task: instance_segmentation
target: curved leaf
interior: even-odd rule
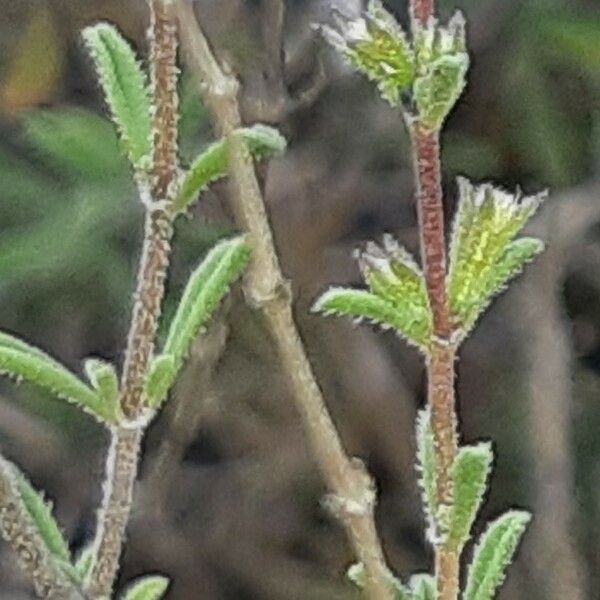
[[[169,585],[169,579],[162,576],[145,576],[134,583],[128,590],[122,598],[125,600],[160,600],[166,592]]]
[[[166,354],[161,354],[153,359],[145,379],[144,390],[144,397],[146,405],[151,408],[157,408],[165,399],[176,377],[178,371],[174,355]]]
[[[512,561],[515,552],[526,527],[532,517],[529,513],[522,511],[509,511],[491,523],[482,536],[475,550],[472,562],[468,570],[466,587],[463,596],[463,600],[492,600],[496,590],[504,580],[506,569]]]
[[[176,213],[185,211],[196,199],[199,192],[203,190],[210,184],[227,175],[229,168],[229,145],[227,139],[222,139],[212,144],[196,158],[183,178],[178,194],[173,203],[172,210]],[[282,152],[285,148],[286,144],[285,138],[275,129],[265,125],[257,124],[251,127],[236,130],[233,135],[238,136],[243,140],[252,156],[257,159],[263,159]]]
[[[250,258],[250,250],[243,235],[219,243],[212,249],[190,278],[170,327],[163,351],[163,355],[171,355],[175,361],[176,371],[180,368],[189,351],[190,346],[202,327],[206,324],[234,281],[241,275]]]
[[[449,515],[449,527],[447,535],[447,542],[452,549],[459,550],[469,538],[470,531],[485,494],[487,482],[493,459],[493,453],[490,443],[481,443],[473,446],[467,446],[460,448],[454,464],[452,473],[453,481],[453,502]]]
[[[107,23],[99,23],[84,30],[82,34],[85,42],[94,61],[112,118],[118,128],[129,158],[135,168],[141,169],[145,158],[150,156],[152,149],[151,126],[151,106],[146,77],[131,47],[114,26]]]
[[[40,350],[32,347],[22,341],[7,334],[0,334],[0,371],[13,377],[18,381],[25,380],[51,392],[58,397],[73,403],[102,420],[114,423],[115,417],[113,410],[91,389],[59,363]]]

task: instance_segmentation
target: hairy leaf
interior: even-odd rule
[[[368,291],[344,288],[329,288],[316,302],[312,308],[313,312],[319,312],[326,315],[347,316],[359,322],[365,320],[379,325],[386,329],[393,329],[406,336],[407,323],[405,317],[389,302]]]
[[[171,324],[162,354],[173,356],[178,371],[186,357],[192,342],[210,318],[220,302],[227,293],[231,284],[241,275],[250,258],[250,250],[242,235],[219,243],[209,252],[204,260],[191,276]]]
[[[543,199],[543,195],[522,198],[486,184],[475,187],[465,179],[459,178],[459,207],[454,221],[450,252],[450,263],[447,284],[449,300],[452,310],[464,332],[468,332],[494,295],[502,290],[508,280],[519,272],[544,246],[540,241],[528,238],[513,240],[525,223],[533,214]]]
[[[481,443],[473,446],[467,446],[460,448],[453,467],[453,503],[449,515],[449,528],[446,539],[449,546],[455,550],[460,550],[469,538],[471,528],[482,502],[486,489],[487,479],[489,475],[493,458],[491,443]]]
[[[434,437],[431,428],[431,419],[429,407],[419,411],[417,418],[417,428],[416,432],[417,450],[417,468],[419,475],[419,485],[421,489],[424,510],[428,525],[428,536],[433,543],[439,537],[437,518],[438,506],[436,488],[435,453],[434,450]]]
[[[145,576],[134,583],[127,591],[122,600],[160,600],[166,592],[169,585],[169,581],[166,577],[155,575],[153,576]]]
[[[410,587],[412,594],[414,600],[436,600],[437,596],[435,576],[425,573],[421,573],[411,576],[410,581]]]
[[[415,73],[414,54],[404,32],[393,16],[383,6],[379,0],[370,0],[367,11],[361,18],[347,21],[340,18],[338,25],[339,30],[324,26],[322,30],[326,38],[337,50],[341,52],[351,65],[377,84],[383,98],[394,107],[399,103],[402,91],[408,89],[412,84]]]
[[[416,78],[414,86],[414,96],[421,123],[431,130],[438,130],[456,103],[462,93],[466,83],[466,76],[469,64],[468,54],[464,53],[453,55],[442,56],[430,65],[427,72],[423,76]]]
[[[114,366],[104,361],[96,359],[87,359],[84,364],[84,368],[90,382],[104,403],[106,411],[113,415],[114,420],[118,420],[121,415],[119,397],[119,384],[117,375]]]
[[[82,550],[74,565],[75,571],[80,582],[84,583],[84,587],[92,572],[96,556],[94,545],[89,545]]]
[[[413,95],[421,124],[432,131],[439,129],[462,93],[466,82],[466,75],[469,65],[469,57],[466,51],[465,20],[461,13],[457,12],[446,26],[440,26],[434,18],[425,26],[416,25],[415,38],[415,45],[417,68],[418,73],[413,86]]]
[[[0,338],[0,371],[13,377],[18,381],[23,380],[35,384],[44,389],[51,392],[58,397],[73,403],[102,420],[110,422],[115,422],[115,415],[111,407],[106,405],[102,398],[63,366],[46,354],[7,334],[3,334]]]
[[[363,276],[370,287],[370,291],[337,288],[333,288],[326,292],[316,303],[312,310],[319,312],[353,317],[358,320],[365,319],[378,324],[385,328],[393,328],[410,343],[425,349],[429,344],[432,332],[432,319],[428,298],[422,273],[410,255],[390,237],[386,234],[382,248],[373,243],[367,244],[366,251],[359,253],[359,263]]]
[[[463,596],[463,600],[492,600],[496,590],[501,584],[505,577],[505,572],[512,560],[524,531],[531,518],[529,513],[522,511],[509,511],[491,523],[482,536],[475,549],[472,562],[468,570],[466,587]]]
[[[177,367],[175,357],[169,354],[161,354],[154,358],[149,368],[145,379],[144,392],[145,404],[151,408],[157,408],[166,398],[169,391],[172,386],[177,374]]]
[[[347,572],[347,576],[353,584],[357,586],[361,591],[367,586],[367,574],[363,564],[361,563],[355,563],[348,568]],[[395,577],[390,572],[389,577],[389,584],[394,600],[413,600],[409,590]]]
[[[95,64],[113,120],[118,128],[129,158],[135,168],[142,169],[145,158],[150,156],[152,150],[151,129],[151,106],[146,77],[140,66],[132,49],[116,28],[107,23],[100,23],[84,30],[82,35]]]
[[[30,517],[32,522],[49,551],[58,559],[68,564],[70,561],[70,553],[68,545],[57,523],[52,514],[52,505],[45,502],[41,494],[35,490],[23,474],[13,464],[13,469],[15,477],[16,487],[25,508]]]
[[[179,192],[173,204],[172,210],[177,213],[185,211],[196,198],[198,194],[210,184],[225,176],[229,168],[229,151],[227,138],[212,144],[197,157],[183,178]],[[286,144],[285,138],[274,128],[260,124],[251,127],[238,129],[233,135],[238,136],[243,140],[252,156],[258,159],[264,159],[284,151]]]

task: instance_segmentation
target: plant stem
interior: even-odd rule
[[[151,24],[149,32],[153,103],[153,152],[151,170],[151,203],[147,208],[144,240],[137,280],[137,286],[121,384],[121,405],[128,421],[112,431],[111,447],[107,457],[103,500],[96,539],[96,559],[90,580],[89,589],[94,596],[110,596],[117,572],[127,524],[131,510],[134,484],[137,475],[140,446],[147,423],[143,408],[142,394],[144,377],[153,355],[156,335],[170,257],[170,242],[173,234],[172,219],[167,209],[172,197],[178,172],[177,153],[177,114],[178,110],[176,52],[177,48],[177,33],[169,2],[164,0],[150,0]]]
[[[231,197],[233,211],[238,225],[248,232],[253,251],[251,264],[245,280],[245,291],[248,300],[262,311],[278,349],[282,367],[289,379],[297,408],[302,417],[306,434],[314,456],[331,494],[329,503],[337,517],[345,528],[358,560],[363,563],[367,576],[366,594],[373,600],[391,600],[390,577],[374,522],[374,510],[376,495],[373,482],[361,461],[346,456],[338,433],[327,410],[321,391],[317,383],[293,318],[289,285],[282,274],[262,196],[251,159],[242,144],[229,134],[242,124],[237,96],[239,88],[237,80],[226,72],[217,61],[197,21],[191,5],[183,0],[176,1],[182,39],[194,72],[200,76],[202,93],[206,103],[213,113],[219,134],[230,135],[230,170],[235,193]]]
[[[443,193],[441,183],[440,148],[439,131],[426,130],[417,120],[411,127],[411,132],[417,188],[417,203],[422,264],[430,304],[433,316],[433,339],[426,361],[428,388],[427,398],[430,409],[435,451],[437,500],[440,506],[449,507],[452,502],[452,468],[458,449],[457,423],[454,386],[456,349],[452,339],[453,326],[446,290],[446,243],[444,227]],[[457,600],[459,589],[460,554],[449,548],[442,542],[437,542],[435,549],[435,571],[438,600]],[[425,25],[433,15],[434,0],[411,0],[410,8],[413,25]]]

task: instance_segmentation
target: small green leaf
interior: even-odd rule
[[[346,575],[354,585],[362,591],[367,585],[367,574],[363,564],[361,563],[355,563],[348,568]],[[411,595],[409,590],[391,573],[389,573],[389,584],[394,600],[414,600]]]
[[[192,342],[209,319],[229,289],[230,285],[241,275],[250,258],[250,250],[243,235],[219,242],[209,253],[204,260],[191,276],[171,324],[162,354],[173,356],[177,372],[187,355]]]
[[[544,195],[521,198],[519,194],[514,195],[486,184],[475,187],[465,179],[459,177],[459,207],[454,221],[450,252],[450,262],[447,286],[450,305],[459,325],[465,333],[470,330],[493,296],[502,290],[509,279],[518,273],[524,265],[543,249],[543,244],[537,240],[525,238],[512,241],[543,200]]]
[[[73,403],[103,421],[114,422],[115,416],[110,406],[107,406],[100,396],[59,363],[46,354],[7,334],[1,334],[0,339],[0,371],[13,377],[18,381],[25,380],[51,392],[58,397]]]
[[[96,67],[113,120],[118,128],[129,158],[135,169],[144,169],[144,160],[151,155],[152,148],[151,127],[151,106],[146,77],[131,47],[114,26],[107,23],[100,23],[84,30],[82,34]]]
[[[437,596],[435,576],[425,573],[421,573],[411,576],[409,584],[412,592],[413,600],[436,600]]]
[[[365,319],[378,324],[385,328],[393,328],[409,342],[423,349],[429,345],[432,332],[432,316],[422,274],[410,255],[390,237],[386,234],[382,248],[373,243],[367,244],[366,251],[359,253],[359,264],[363,275],[370,288],[370,292],[360,290],[333,288],[326,292],[315,304],[312,311],[353,317],[358,320]]]
[[[159,600],[164,597],[165,594],[169,585],[169,581],[168,578],[161,576],[145,576],[134,583],[127,591],[122,600]]]
[[[464,90],[469,63],[468,55],[464,52],[454,55],[442,56],[431,64],[426,74],[416,79],[414,86],[414,96],[421,123],[430,130],[439,130],[448,115]]]
[[[487,479],[489,475],[493,459],[493,454],[490,442],[460,448],[453,467],[453,501],[449,516],[449,527],[446,540],[448,545],[454,550],[460,551],[468,539],[472,525],[483,500],[486,489]]]
[[[370,0],[366,13],[359,19],[345,21],[339,20],[339,30],[325,26],[321,28],[325,37],[337,50],[341,52],[351,65],[377,84],[383,98],[394,107],[399,103],[402,91],[407,90],[412,84],[415,73],[414,54],[403,30],[392,15],[385,9],[379,0]]]
[[[434,447],[434,437],[431,428],[431,421],[429,407],[419,411],[417,418],[416,438],[417,442],[417,468],[419,475],[419,485],[421,489],[424,510],[428,525],[428,537],[433,543],[439,536],[437,519],[438,505],[436,487],[435,454]]]
[[[107,411],[113,414],[113,420],[118,421],[121,416],[119,397],[119,384],[117,375],[114,366],[104,361],[96,359],[87,359],[84,364],[84,369],[92,386],[96,391],[104,403]]]
[[[446,27],[439,26],[436,20],[432,20],[424,27],[418,26],[415,36],[415,43],[418,73],[413,86],[413,95],[421,124],[431,130],[439,130],[464,89],[469,65],[469,57],[466,52],[465,29],[465,21],[461,13],[457,11]]]
[[[510,565],[524,531],[531,518],[529,513],[522,511],[509,511],[491,523],[482,536],[474,551],[473,560],[468,570],[466,587],[462,600],[492,600],[496,590],[504,580],[506,568]]]
[[[149,368],[145,379],[144,392],[145,404],[151,408],[158,408],[166,398],[175,380],[178,371],[174,355],[162,354],[154,358]]]
[[[93,545],[89,545],[82,550],[74,565],[75,571],[80,582],[84,584],[87,582],[92,572],[96,557],[95,549]]]
[[[23,474],[16,466],[12,465],[18,492],[24,506],[40,536],[48,549],[56,558],[67,563],[70,563],[70,553],[68,545],[57,523],[52,514],[52,505],[45,502],[43,496],[35,490]]]
[[[210,184],[227,175],[229,167],[229,151],[227,138],[212,144],[197,157],[185,175],[182,182],[177,196],[172,207],[173,213],[184,212],[196,198],[198,194]],[[258,160],[264,159],[283,152],[286,146],[285,138],[274,128],[259,123],[254,126],[237,130],[234,135],[240,137],[245,143],[250,154]]]

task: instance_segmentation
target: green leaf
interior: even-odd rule
[[[466,587],[463,596],[463,600],[492,600],[496,590],[504,580],[506,569],[512,561],[522,535],[531,518],[529,513],[522,511],[509,511],[490,524],[480,540],[474,552],[473,560],[468,570]]]
[[[461,447],[456,458],[452,470],[453,486],[453,501],[449,515],[449,528],[447,533],[446,542],[453,550],[460,551],[469,538],[470,531],[486,491],[487,479],[490,472],[493,459],[493,453],[490,443],[481,443],[476,445]]]
[[[106,411],[113,415],[113,420],[118,421],[121,416],[119,393],[119,384],[117,375],[114,366],[104,361],[96,359],[87,359],[84,364],[84,369],[92,385],[105,405]]]
[[[163,350],[163,354],[172,356],[178,371],[187,355],[191,345],[201,329],[208,321],[219,304],[228,291],[230,286],[242,273],[250,258],[250,250],[243,235],[220,242],[209,252],[204,260],[191,276],[171,324]]]
[[[326,38],[337,50],[341,52],[351,65],[377,84],[382,97],[394,107],[399,103],[402,91],[410,88],[415,74],[414,53],[402,28],[379,0],[370,0],[366,13],[359,19],[345,21],[339,20],[339,30],[325,26],[321,28]]]
[[[355,586],[361,590],[365,588],[367,584],[367,574],[363,564],[361,563],[355,563],[348,568],[346,575]],[[394,600],[413,600],[409,590],[402,584],[400,580],[393,576],[393,574],[389,573],[389,584]]]
[[[51,392],[58,397],[73,403],[102,420],[114,422],[115,416],[112,411],[96,393],[56,361],[40,350],[32,347],[22,341],[7,334],[0,334],[0,371],[17,379],[17,381],[24,380]]]
[[[82,550],[74,565],[75,571],[80,582],[84,584],[87,582],[92,572],[96,557],[95,549],[93,545],[89,545]]]
[[[175,213],[184,212],[196,199],[199,192],[203,190],[210,184],[227,175],[229,168],[229,144],[226,138],[212,144],[197,157],[183,178],[178,195],[174,201],[172,209]],[[274,128],[259,123],[251,127],[238,129],[233,135],[240,137],[253,157],[260,160],[283,152],[286,146],[285,138]]]
[[[440,26],[433,19],[424,27],[418,26],[415,35],[415,43],[418,73],[413,86],[413,94],[421,125],[431,130],[439,130],[462,93],[466,83],[466,76],[469,65],[469,57],[466,51],[465,30],[465,21],[461,13],[457,11],[446,27]]]
[[[425,349],[429,344],[432,333],[432,318],[427,294],[422,274],[410,255],[394,241],[391,236],[385,235],[382,249],[374,243],[367,244],[366,250],[359,254],[359,264],[363,275],[370,288],[370,292],[343,288],[331,288],[314,304],[313,311],[353,317],[357,320],[365,319],[378,324],[384,328],[393,328],[410,343]]]
[[[425,573],[421,573],[411,576],[409,584],[412,592],[413,600],[436,600],[437,596],[435,576]]]
[[[439,130],[464,90],[469,63],[468,53],[460,53],[455,55],[442,56],[430,65],[427,72],[415,80],[414,88],[414,97],[421,123],[430,130]]]
[[[431,426],[431,420],[429,407],[419,411],[417,418],[416,438],[417,444],[417,469],[419,476],[419,484],[421,491],[424,510],[428,525],[428,537],[433,543],[439,536],[437,519],[438,505],[436,487],[435,453],[434,448],[434,438]]]
[[[70,553],[68,545],[57,523],[52,514],[52,505],[45,502],[41,494],[34,489],[24,475],[16,466],[12,465],[18,492],[25,508],[30,517],[33,524],[48,549],[57,559],[66,563],[70,563]]]
[[[513,239],[542,202],[544,195],[540,195],[521,198],[519,194],[513,195],[486,184],[475,187],[465,179],[459,177],[459,207],[454,221],[450,252],[450,262],[447,286],[450,306],[465,334],[470,330],[481,313],[489,303],[493,295],[501,291],[508,280],[519,272],[526,263],[542,250],[543,246],[540,241],[526,238],[515,241]]]
[[[131,586],[123,597],[123,600],[159,600],[164,597],[165,594],[169,585],[169,581],[166,577],[160,576],[145,576],[137,581]]]
[[[152,148],[151,127],[151,106],[146,77],[132,49],[116,28],[106,22],[84,29],[82,34],[96,67],[113,120],[118,128],[129,158],[135,169],[144,169],[144,160],[151,155]]]
[[[145,404],[151,408],[158,408],[165,399],[174,382],[178,371],[174,355],[162,354],[154,358],[148,370],[144,386],[144,394]]]

